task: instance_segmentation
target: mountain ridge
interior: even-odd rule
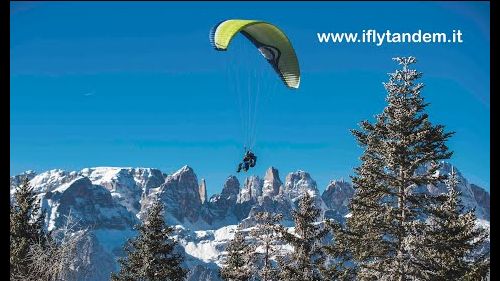
[[[93,256],[107,259],[102,267],[95,269],[96,276],[86,276],[84,280],[100,280],[110,272],[117,270],[116,258],[122,255],[121,247],[126,240],[136,234],[132,227],[140,222],[150,203],[159,198],[165,205],[165,216],[167,223],[175,227],[175,236],[180,244],[180,249],[186,253],[185,265],[195,270],[189,274],[188,280],[219,280],[216,273],[224,247],[234,234],[236,226],[239,222],[246,228],[255,225],[254,214],[261,211],[275,212],[283,214],[283,224],[291,227],[291,213],[302,193],[307,191],[314,199],[316,204],[321,210],[321,218],[332,218],[342,222],[349,211],[347,205],[354,192],[352,184],[343,180],[332,180],[321,193],[316,182],[308,172],[300,170],[286,174],[284,181],[275,167],[268,168],[264,176],[249,175],[242,183],[233,174],[227,177],[221,191],[207,198],[206,183],[203,179],[199,180],[194,170],[190,166],[186,165],[170,175],[163,174],[159,169],[149,168],[117,167],[101,167],[85,168],[80,171],[67,171],[56,169],[37,174],[32,171],[25,173],[42,203],[42,208],[47,212],[46,225],[48,229],[55,229],[64,224],[65,217],[70,214],[77,217],[81,224],[80,228],[89,228],[94,243]],[[476,185],[468,183],[467,179],[458,173],[461,182],[459,188],[463,193],[462,198],[467,208],[474,208],[482,224],[489,226],[489,194]],[[438,193],[447,190],[444,185],[424,187],[427,192]],[[18,184],[23,175],[11,177],[11,199],[13,192],[13,185]],[[449,173],[453,166],[444,162],[439,173]]]

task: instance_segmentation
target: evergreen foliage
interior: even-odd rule
[[[277,280],[278,276],[279,270],[273,263],[272,257],[276,255],[278,248],[277,250],[279,224],[282,218],[282,214],[272,214],[268,212],[259,212],[255,214],[256,225],[255,228],[251,230],[251,236],[255,239],[256,247],[263,249],[259,252],[255,252],[257,259],[256,265],[258,267],[256,271],[261,281]]]
[[[220,270],[220,275],[223,280],[230,281],[247,281],[252,279],[253,254],[255,249],[256,248],[245,239],[245,234],[241,231],[241,227],[239,226],[236,232],[234,237],[227,246],[226,251],[227,253],[223,265]]]
[[[121,266],[120,271],[116,274],[112,274],[111,280],[119,281],[132,280],[137,281],[177,281],[185,279],[187,271],[180,266],[184,258],[175,250],[177,242],[172,239],[173,228],[167,225],[164,220],[164,208],[162,203],[157,200],[151,206],[143,224],[137,226],[138,232],[138,236],[127,241],[124,248],[127,256],[118,260]]]
[[[10,280],[29,280],[32,273],[30,268],[31,262],[29,258],[30,248],[35,245],[39,245],[43,247],[47,244],[47,239],[48,235],[44,229],[44,216],[40,211],[40,207],[35,193],[29,183],[28,179],[24,178],[19,186],[16,187],[16,191],[14,195],[14,199],[10,206]]]
[[[480,280],[485,279],[489,269],[489,251],[482,249],[488,236],[484,229],[476,225],[476,218],[474,210],[464,210],[457,187],[460,182],[454,169],[453,168],[447,184],[448,188],[448,193],[443,196],[444,202],[436,207],[432,212],[433,216],[425,223],[422,223],[416,226],[421,230],[421,238],[415,246],[415,254],[419,260],[428,267],[425,271],[427,280]]]
[[[429,265],[422,260],[417,259],[412,247],[421,237],[415,226],[419,221],[433,215],[432,207],[441,204],[440,196],[432,196],[428,193],[419,191],[419,187],[426,185],[437,185],[446,178],[436,172],[440,167],[440,161],[450,158],[452,154],[445,143],[453,134],[444,130],[444,126],[432,124],[425,110],[428,105],[420,94],[424,84],[416,82],[423,74],[409,67],[417,61],[414,57],[402,57],[393,59],[403,67],[389,74],[389,81],[384,84],[387,94],[386,100],[388,104],[373,124],[367,121],[360,122],[361,130],[352,130],[353,135],[364,149],[361,159],[361,165],[355,169],[355,174],[352,178],[355,194],[350,203],[351,216],[347,220],[345,229],[336,229],[335,247],[341,248],[340,254],[346,255],[345,248],[349,251],[355,266],[346,267],[342,274],[347,277],[346,271],[355,272],[357,280],[425,280],[425,270]]]
[[[314,198],[305,190],[299,200],[298,209],[292,212],[295,225],[295,233],[293,234],[282,228],[280,232],[283,240],[294,248],[290,255],[286,255],[279,258],[279,262],[281,270],[280,275],[280,280],[295,281],[309,280],[311,281],[322,280],[321,275],[320,268],[323,255],[321,246],[323,237],[327,234],[327,229],[320,224],[316,222],[320,215],[320,210],[314,204]]]

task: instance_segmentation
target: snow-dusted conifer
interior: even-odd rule
[[[360,125],[362,130],[352,130],[353,135],[364,149],[360,166],[355,169],[356,175],[352,177],[355,194],[349,205],[351,212],[342,235],[337,235],[335,243],[340,244],[339,248],[349,250],[356,265],[356,280],[410,280],[422,278],[422,270],[426,265],[414,260],[408,244],[411,237],[415,237],[413,223],[420,218],[430,215],[430,206],[438,203],[437,198],[421,192],[416,192],[418,186],[443,182],[444,176],[435,173],[440,167],[439,162],[452,156],[445,143],[452,134],[444,131],[444,126],[431,124],[425,110],[427,106],[421,94],[423,84],[415,82],[423,74],[409,67],[417,60],[413,57],[401,57],[393,59],[403,67],[389,74],[389,81],[383,84],[387,91],[387,105],[381,114],[377,114],[375,124],[363,120]]]
[[[223,264],[220,270],[220,275],[223,280],[230,281],[250,281],[253,275],[252,270],[253,262],[253,255],[255,247],[245,239],[245,234],[239,225],[234,237],[229,243],[225,250],[227,253],[224,259]]]
[[[320,210],[314,204],[314,198],[306,191],[304,191],[299,201],[297,210],[293,210],[292,214],[295,225],[294,233],[291,233],[282,227],[280,233],[283,240],[294,248],[291,254],[279,257],[280,273],[280,280],[295,281],[309,280],[311,281],[322,280],[320,269],[321,261],[323,257],[322,250],[322,239],[327,233],[327,229],[320,225],[316,221],[320,215]]]
[[[40,207],[33,189],[30,185],[28,178],[24,177],[20,185],[16,187],[16,191],[14,195],[14,199],[10,206],[10,280],[31,280],[31,261],[29,257],[30,250],[35,244],[45,248],[47,240],[47,234],[44,229],[44,216],[40,211]]]
[[[251,235],[254,239],[255,245],[259,251],[255,253],[257,259],[255,265],[257,274],[261,281],[266,281],[277,280],[279,270],[274,264],[272,258],[277,253],[278,233],[279,222],[283,219],[281,214],[274,214],[267,212],[257,212],[254,217],[256,222],[255,228],[251,229]]]
[[[124,248],[127,256],[118,260],[121,266],[120,271],[116,274],[112,274],[112,280],[127,280],[162,281],[176,281],[185,279],[187,271],[180,266],[183,260],[182,254],[176,253],[175,247],[177,243],[171,236],[174,229],[166,224],[164,220],[164,208],[162,203],[157,199],[148,210],[144,223],[138,226],[138,236],[127,241]]]
[[[356,266],[351,262],[354,260],[350,248],[348,233],[338,221],[329,220],[326,221],[326,225],[330,232],[333,234],[331,243],[323,245],[323,251],[325,255],[321,265],[321,272],[324,280],[338,280],[349,281],[356,280]]]
[[[415,240],[414,244],[416,260],[426,265],[425,273],[427,280],[484,280],[489,270],[489,251],[482,249],[484,243],[488,236],[484,229],[476,225],[476,218],[474,210],[469,210],[465,211],[460,198],[460,192],[457,188],[459,181],[456,171],[452,168],[451,173],[447,181],[448,193],[443,196],[444,202],[436,206],[432,211],[432,215],[426,223],[416,225],[421,231],[420,238]]]

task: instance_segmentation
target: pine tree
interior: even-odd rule
[[[232,281],[246,281],[252,279],[252,269],[253,259],[252,254],[254,253],[255,247],[248,242],[245,237],[239,225],[238,228],[233,239],[231,240],[226,249],[227,253],[225,258],[224,263],[219,273],[223,280]]]
[[[439,161],[452,157],[445,143],[453,133],[445,132],[443,125],[432,125],[425,110],[428,105],[420,94],[424,84],[415,82],[422,74],[408,67],[417,61],[414,57],[394,58],[403,68],[389,74],[389,82],[383,84],[388,92],[386,100],[388,104],[381,114],[377,115],[375,124],[363,120],[360,125],[362,130],[351,130],[359,144],[364,148],[361,165],[355,169],[356,175],[352,177],[355,194],[350,203],[351,216],[346,220],[346,228],[341,231],[342,235],[337,235],[335,243],[342,249],[348,249],[357,268],[348,268],[357,272],[356,280],[409,280],[423,278],[422,271],[427,265],[411,259],[412,255],[408,244],[413,238],[418,239],[413,226],[414,222],[430,215],[430,207],[439,202],[438,198],[422,192],[417,192],[419,186],[442,182],[445,178],[435,172],[440,168]]]
[[[456,189],[459,183],[459,179],[453,167],[448,181],[447,182],[448,193],[444,195],[444,203],[436,206],[432,211],[433,215],[426,224],[420,224],[421,237],[415,247],[418,260],[426,260],[425,264],[428,265],[426,280],[484,280],[489,270],[489,251],[481,252],[481,248],[488,236],[484,229],[476,226],[476,218],[474,210],[469,210],[465,212],[460,199],[460,192]]]
[[[275,267],[271,258],[276,254],[276,246],[279,241],[278,238],[278,226],[282,218],[282,214],[274,214],[267,212],[257,212],[254,217],[256,222],[255,228],[251,230],[251,236],[256,240],[256,247],[262,248],[262,252],[256,253],[257,260],[257,273],[261,281],[265,281],[276,280],[278,276],[278,268]]]
[[[149,209],[143,224],[136,227],[138,230],[138,236],[127,241],[124,248],[127,256],[118,260],[121,266],[119,274],[112,274],[112,280],[116,280],[173,281],[184,280],[188,272],[180,266],[184,258],[180,254],[175,252],[176,242],[170,237],[174,229],[166,224],[163,217],[164,209],[163,204],[157,200],[152,205]]]
[[[322,239],[327,233],[327,229],[316,223],[316,221],[320,214],[320,210],[314,206],[314,198],[310,196],[308,192],[304,190],[303,194],[299,200],[298,209],[293,211],[292,214],[295,225],[295,234],[290,233],[282,227],[280,232],[283,241],[293,246],[293,251],[290,256],[289,254],[279,258],[279,262],[281,270],[280,276],[280,280],[295,281],[307,280],[312,281],[321,280],[320,263],[323,257],[321,246]]]
[[[321,262],[321,273],[324,279],[329,280],[338,280],[349,281],[356,280],[356,267],[352,264],[353,258],[347,240],[351,234],[347,232],[339,222],[332,220],[328,220],[326,223],[328,229],[333,234],[332,243],[323,245],[323,252],[325,253],[325,257]]]
[[[16,189],[14,196],[14,200],[11,204],[10,209],[10,276],[11,280],[30,280],[30,268],[31,262],[28,256],[30,249],[33,245],[41,245],[43,248],[46,244],[47,234],[44,229],[44,215],[40,212],[40,208],[35,193],[29,183],[28,179],[24,178],[21,183]]]

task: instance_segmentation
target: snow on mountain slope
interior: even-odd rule
[[[138,222],[134,215],[128,211],[114,200],[108,190],[101,186],[97,185],[93,185],[89,179],[85,177],[80,177],[71,182],[63,184],[62,186],[46,192],[42,199],[41,207],[50,214],[48,225],[52,228],[56,228],[62,226],[66,221],[68,215],[77,221],[81,228],[102,229],[126,229]]]
[[[54,169],[37,175],[30,180],[30,184],[34,187],[34,192],[48,192],[64,184],[71,182],[79,176],[77,172],[69,172],[59,169]]]
[[[471,209],[475,209],[476,216],[480,219],[484,219],[489,218],[489,207],[483,206],[483,204],[490,203],[485,201],[480,204],[476,195],[473,190],[473,186],[462,174],[458,169],[451,164],[446,162],[441,162],[442,166],[437,172],[438,174],[450,176],[453,169],[455,173],[456,173],[459,181],[457,188],[461,193],[461,198],[463,206],[468,210]],[[447,192],[447,187],[445,183],[441,183],[437,185],[428,185],[426,186],[428,193],[435,194]],[[478,192],[475,193],[479,196]],[[483,188],[482,190],[485,192]],[[489,194],[487,197],[489,198]]]
[[[303,192],[307,192],[314,197],[317,206],[321,208],[326,218],[342,219],[348,212],[347,205],[354,192],[351,184],[344,181],[331,181],[322,194],[310,174],[304,171],[298,171],[288,174],[282,182],[276,168],[270,166],[263,178],[256,176],[250,176],[241,184],[234,175],[227,178],[220,194],[216,194],[206,199],[206,182],[199,182],[194,170],[188,166],[184,166],[176,172],[165,177],[159,169],[119,167],[100,167],[88,168],[78,171],[53,170],[38,174],[31,172],[11,177],[11,195],[23,176],[27,176],[41,200],[41,206],[47,213],[46,226],[50,229],[57,229],[65,222],[66,216],[70,215],[77,219],[81,228],[89,228],[93,245],[91,261],[96,263],[93,274],[82,276],[82,280],[101,280],[117,269],[116,259],[123,254],[122,247],[126,240],[134,236],[133,226],[139,222],[152,200],[159,199],[164,203],[166,208],[165,217],[168,223],[175,226],[175,236],[186,255],[185,265],[191,269],[188,280],[220,280],[217,274],[217,268],[221,263],[225,247],[234,234],[237,224],[241,223],[247,230],[254,225],[253,217],[256,212],[265,211],[284,214],[284,225],[290,224],[292,210]],[[489,193],[470,183],[460,174],[462,196],[468,207],[475,207],[479,218],[478,224],[489,229]],[[445,190],[443,185],[424,187],[428,192],[435,193]],[[452,166],[444,165],[439,173],[449,173]]]
[[[13,187],[17,186],[21,184],[22,179],[26,178],[29,180],[33,179],[36,175],[36,172],[32,171],[33,170],[28,170],[18,175],[12,176],[10,178],[10,184],[11,188],[10,189],[12,193],[13,189],[12,187]]]
[[[206,263],[213,262],[220,266],[220,260],[222,252],[227,244],[234,236],[237,226],[238,225],[228,225],[215,230],[206,230],[194,231],[194,237],[184,236],[179,236],[179,243],[183,246],[186,253]]]
[[[94,184],[103,186],[109,190],[114,198],[131,212],[138,213],[141,207],[140,200],[142,196],[147,194],[151,188],[157,187],[164,183],[165,180],[160,170],[156,169],[142,168],[128,168],[106,167],[84,168],[80,173],[80,174],[89,178]]]

